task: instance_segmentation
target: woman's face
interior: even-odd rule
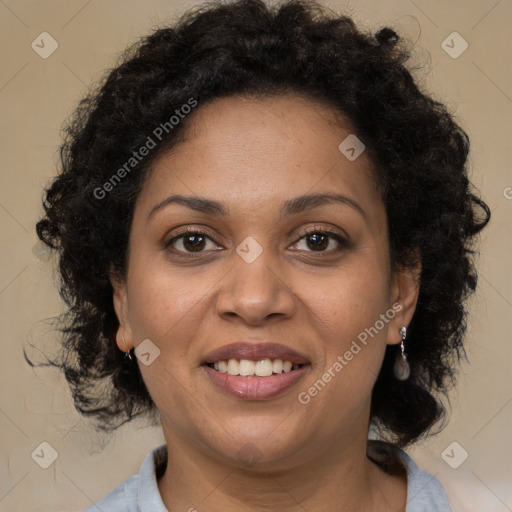
[[[137,200],[130,235],[127,282],[114,281],[116,310],[122,325],[117,336],[120,349],[141,345],[138,362],[145,383],[160,412],[166,441],[234,464],[255,463],[289,466],[331,451],[334,438],[349,449],[358,438],[366,442],[371,393],[381,365],[386,345],[400,343],[399,327],[410,323],[417,297],[417,286],[410,272],[391,274],[386,210],[372,180],[371,162],[365,150],[359,156],[351,138],[339,150],[339,146],[352,132],[348,122],[343,129],[324,105],[293,95],[261,100],[236,97],[215,100],[191,113],[188,139],[157,160]],[[217,371],[213,362],[230,360],[229,373],[260,373],[253,376],[229,375],[223,362]],[[279,359],[302,366],[281,374]],[[313,199],[318,194],[337,196],[339,200]],[[190,202],[170,200],[172,196],[181,196]]]

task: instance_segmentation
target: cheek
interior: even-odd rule
[[[202,301],[211,285],[209,278],[200,278],[188,279],[185,274],[178,275],[177,271],[171,272],[162,266],[159,268],[152,265],[153,270],[149,272],[133,272],[129,287],[133,291],[129,298],[130,319],[136,344],[144,338],[153,339],[158,346],[162,345],[161,349],[166,349],[170,344],[175,347],[176,343],[169,344],[169,340],[177,340],[177,337],[184,338],[189,331],[191,325],[199,326],[200,318],[204,314]]]
[[[381,313],[384,313],[389,306],[389,288],[385,277],[379,272],[372,272],[370,267],[353,269],[346,269],[335,275],[320,279],[312,279],[304,290],[304,295],[308,300],[304,302],[310,309],[312,314],[327,327],[327,334],[329,338],[339,339],[341,344],[347,336],[357,336],[361,331],[375,323]]]
[[[310,287],[307,304],[311,314],[311,321],[314,325],[324,355],[319,362],[316,374],[324,374],[330,371],[330,377],[326,375],[325,380],[337,382],[331,387],[340,390],[355,390],[359,386],[366,388],[372,384],[378,373],[386,346],[386,336],[391,315],[386,315],[390,308],[388,284],[382,272],[372,272],[370,265],[355,271],[342,272],[335,278],[322,281],[324,286]]]
[[[181,411],[180,418],[165,418],[177,430],[186,434],[184,427],[179,425],[181,416],[186,417],[199,414],[195,407],[195,402],[188,390],[191,369],[195,363],[195,359],[190,355],[193,348],[192,343],[197,337],[197,332],[207,315],[207,293],[215,281],[207,276],[190,279],[181,271],[179,276],[165,268],[153,264],[151,272],[136,272],[137,268],[132,271],[130,285],[132,293],[129,299],[129,314],[135,346],[148,338],[157,346],[160,352],[157,358],[148,366],[138,363],[143,379],[154,402],[163,415],[167,411]]]

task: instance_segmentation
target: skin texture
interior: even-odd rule
[[[167,470],[158,483],[164,504],[171,510],[297,510],[299,502],[304,510],[399,511],[406,507],[406,481],[386,474],[366,457],[371,392],[381,365],[386,345],[400,343],[400,327],[409,325],[418,299],[418,268],[391,273],[386,212],[371,175],[372,164],[365,152],[351,163],[337,147],[352,132],[349,123],[320,103],[294,95],[263,99],[236,97],[219,99],[198,108],[187,120],[191,123],[186,141],[158,158],[138,198],[130,234],[127,280],[112,278],[115,309],[121,325],[117,335],[118,346],[123,352],[149,338],[162,352],[150,366],[139,364],[145,383],[160,412],[169,455]],[[273,341],[287,345],[307,355],[312,364],[299,383],[281,396],[268,400],[245,401],[228,395],[213,385],[200,364],[207,352],[238,340]],[[403,307],[384,327],[306,406],[299,403],[296,395],[312,386],[350,347],[353,340],[397,302]],[[357,202],[365,214],[346,204],[332,203],[286,217],[279,214],[283,201],[311,193],[339,193]],[[201,213],[179,204],[169,204],[148,217],[153,207],[174,194],[205,197],[223,203],[230,213],[224,216]],[[264,252],[250,265],[237,254],[236,247],[250,235],[260,244]],[[190,240],[182,238],[165,247],[172,238],[182,234],[185,227],[200,229],[207,237],[200,253],[194,253]],[[316,233],[331,230],[350,240],[347,248],[332,238],[319,250],[304,231],[310,229]],[[258,460],[250,467],[239,458],[242,447],[256,446]]]

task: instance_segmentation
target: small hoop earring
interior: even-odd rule
[[[404,325],[400,330],[400,333],[402,337],[401,346],[401,351],[397,354],[394,366],[394,374],[397,379],[401,381],[404,381],[408,379],[410,375],[410,367],[409,363],[405,354],[404,342],[406,338],[407,329]]]
[[[129,350],[125,352],[125,361],[132,361],[131,350]],[[126,341],[125,343],[124,335],[122,335],[122,338],[124,346],[126,346]]]

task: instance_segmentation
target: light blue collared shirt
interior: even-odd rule
[[[162,444],[148,453],[143,462],[138,475],[133,475],[115,488],[100,501],[81,512],[170,512],[163,503],[157,484],[157,468],[159,469],[158,474],[163,473],[167,458],[167,449],[166,444]],[[388,448],[397,454],[404,466],[407,473],[407,499],[406,512],[452,512],[444,490],[440,482],[432,475],[421,470],[407,453],[395,446],[385,443]]]

